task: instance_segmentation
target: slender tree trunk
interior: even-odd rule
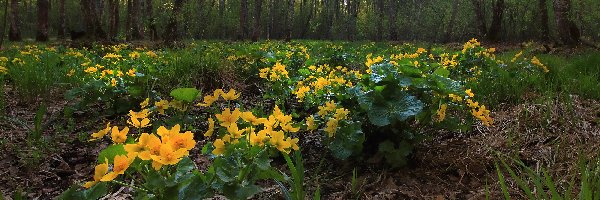
[[[220,32],[220,38],[223,39],[226,37],[225,34],[225,29],[224,24],[225,18],[224,14],[225,6],[225,0],[219,0],[219,18],[218,29]]]
[[[49,4],[49,0],[37,0],[37,24],[36,37],[36,41],[40,41],[43,42],[48,41],[48,24]]]
[[[175,1],[172,14],[166,27],[164,35],[164,38],[167,43],[170,43],[179,39],[178,24],[178,20],[182,6],[183,6],[184,0],[175,0]]]
[[[357,27],[358,11],[360,3],[359,4],[360,0],[351,0],[348,4],[348,11],[350,16],[349,23],[347,27],[347,39],[351,41],[355,41],[357,32]]]
[[[444,37],[443,42],[446,43],[452,40],[452,36],[455,23],[457,15],[458,15],[458,9],[460,5],[460,0],[454,0],[452,7],[452,12],[450,18],[450,20]]]
[[[384,19],[385,7],[384,0],[376,0],[376,8],[378,15],[377,29],[377,40],[379,41],[383,40],[383,32],[384,28],[383,27]]]
[[[10,20],[9,35],[8,37],[10,41],[20,41],[22,40],[20,27],[21,29],[21,20],[19,14],[19,0],[11,0],[10,3]]]
[[[4,39],[7,23],[8,18],[8,14],[9,0],[5,0],[4,9],[4,15],[2,21],[2,26],[0,32],[0,50],[2,50]]]
[[[260,39],[261,27],[261,22],[262,4],[262,0],[255,0],[255,4],[254,15],[255,13],[254,21],[255,23],[253,32],[252,41],[258,41],[259,37]]]
[[[481,38],[482,37],[486,36],[487,32],[487,28],[485,16],[485,13],[483,5],[483,0],[471,0],[472,4],[473,4],[475,13],[477,26],[479,30],[479,34]]]
[[[285,40],[289,42],[292,38],[292,32],[294,23],[295,11],[295,0],[289,0],[288,9],[287,25],[286,32],[286,36]]]
[[[158,37],[158,33],[156,25],[156,21],[155,17],[153,13],[153,1],[151,0],[146,0],[147,4],[146,5],[146,11],[145,15],[147,15],[149,19],[148,21],[149,25],[149,29],[151,40],[157,40],[159,36]]]
[[[397,0],[390,0],[389,13],[389,22],[390,40],[394,41],[398,41],[398,32],[396,24],[397,14],[397,10],[398,4]]]
[[[81,5],[82,11],[84,14],[84,21],[86,25],[86,34],[88,35],[92,35],[97,40],[102,40],[106,39],[106,33],[103,29],[102,27],[102,23],[96,3],[92,0],[81,0]]]
[[[112,40],[116,39],[119,32],[119,8],[119,4],[118,0],[109,0],[109,25],[108,38]]]
[[[579,44],[579,40],[580,34],[579,30],[573,21],[569,17],[569,13],[571,9],[571,0],[554,0],[553,6],[554,6],[555,15],[558,32],[559,38],[562,44],[567,45],[573,46]]]
[[[136,40],[143,39],[143,35],[142,30],[140,26],[140,16],[141,4],[140,0],[128,0],[127,3],[127,13],[128,11],[127,18],[127,30],[128,40]]]
[[[243,40],[247,38],[248,28],[247,24],[248,6],[247,0],[240,0],[240,5],[239,22],[240,28],[239,32],[238,37],[239,40]]]
[[[59,39],[65,39],[66,37],[66,19],[65,4],[65,0],[59,0],[59,7],[58,26],[58,30],[57,35]]]
[[[270,17],[269,22],[267,37],[267,39],[271,39],[274,38],[274,31],[275,17],[274,19],[275,11],[275,0],[271,0],[270,4],[269,17]]]
[[[488,32],[488,39],[491,41],[497,41],[499,40],[500,32],[502,29],[502,19],[505,7],[505,3],[504,0],[496,0],[496,2],[493,9],[493,17],[492,22],[490,28]]]
[[[539,0],[539,10],[540,16],[541,36],[541,40],[544,42],[548,42],[550,41],[549,30],[550,32],[548,20],[548,15],[547,0]]]

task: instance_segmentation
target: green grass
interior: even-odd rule
[[[523,69],[518,69],[507,66],[503,67],[495,66],[487,70],[487,74],[483,76],[479,85],[472,85],[473,89],[479,94],[485,96],[486,103],[494,107],[501,103],[506,103],[514,105],[522,102],[524,98],[532,98],[527,95],[535,95],[534,98],[551,98],[559,96],[565,97],[569,95],[578,95],[585,98],[600,99],[600,87],[598,87],[600,82],[600,52],[589,52],[578,55],[570,56],[548,55],[538,55],[537,57],[549,68],[550,72],[546,73],[530,73]],[[508,64],[515,53],[515,52],[508,52],[498,56]]]

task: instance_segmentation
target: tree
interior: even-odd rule
[[[108,35],[109,39],[114,40],[117,36],[119,32],[120,17],[119,12],[120,14],[119,9],[120,5],[118,0],[108,0],[109,10],[109,14],[108,18],[109,22]]]
[[[389,13],[389,28],[390,34],[389,39],[393,41],[397,41],[398,39],[398,35],[396,23],[397,10],[398,4],[397,0],[390,0],[390,4],[388,9]]]
[[[0,49],[1,51],[4,40],[5,32],[7,24],[8,9],[9,5],[8,5],[9,0],[5,0],[4,8],[4,15],[2,21],[2,27],[0,31]]]
[[[548,21],[548,17],[547,0],[539,0],[539,12],[540,16],[541,36],[541,40],[545,42],[549,42],[550,40],[549,33],[550,31]]]
[[[255,13],[254,21],[255,23],[253,32],[252,41],[258,41],[261,31],[261,20],[262,4],[262,0],[255,0],[255,4],[254,15]]]
[[[92,36],[97,40],[102,40],[106,39],[106,33],[103,29],[102,24],[100,18],[100,14],[98,10],[98,4],[96,4],[94,0],[80,0],[80,4],[82,11],[84,14],[83,16],[86,27],[86,30],[87,34]]]
[[[127,3],[127,22],[126,20],[127,28],[126,32],[127,34],[127,40],[134,40],[143,39],[143,34],[142,29],[140,23],[140,19],[141,1],[139,0],[128,0]]]
[[[66,37],[66,17],[65,4],[65,0],[59,0],[59,6],[58,11],[59,9],[58,24],[58,30],[57,34],[59,39],[65,39]]]
[[[149,20],[148,19],[149,26],[150,36],[152,40],[154,40],[158,39],[158,32],[156,26],[156,20],[154,15],[153,14],[153,1],[151,0],[147,0],[146,7],[146,15],[148,16]]]
[[[477,26],[479,30],[479,35],[481,36],[485,36],[487,33],[487,27],[485,17],[485,13],[483,5],[483,0],[471,0],[472,3],[474,8]]]
[[[182,6],[183,6],[184,0],[175,0],[171,16],[170,15],[169,21],[165,29],[164,36],[164,38],[165,42],[170,43],[179,39],[178,26],[178,18],[179,18]]]
[[[349,18],[349,22],[347,26],[347,39],[352,41],[356,39],[357,29],[358,12],[359,10],[360,0],[350,0],[350,2],[346,5],[348,6]]]
[[[455,23],[457,15],[458,15],[458,9],[460,5],[460,0],[454,0],[453,4],[452,5],[452,11],[446,32],[444,37],[443,42],[448,42],[452,40],[452,36]]]
[[[37,27],[36,40],[39,41],[48,41],[48,26],[49,4],[49,0],[37,0],[37,10],[38,8],[37,17]]]
[[[289,0],[287,16],[287,24],[285,40],[288,41],[290,41],[292,37],[292,33],[294,21],[295,11],[295,0]]]
[[[500,32],[502,29],[502,19],[505,7],[505,4],[504,0],[496,0],[496,2],[493,9],[493,15],[492,22],[490,28],[488,32],[488,39],[492,41],[498,41]]]
[[[19,14],[19,0],[11,0],[10,3],[10,20],[9,35],[8,37],[10,41],[20,41],[22,40],[20,27],[21,27],[21,22]]]
[[[248,10],[248,5],[247,0],[240,0],[240,6],[239,21],[240,31],[239,29],[238,39],[241,40],[246,39],[248,34],[247,20]]]
[[[558,32],[559,39],[562,44],[572,46],[576,45],[580,43],[580,33],[578,28],[575,24],[569,17],[569,12],[571,9],[571,0],[554,0],[553,4]]]

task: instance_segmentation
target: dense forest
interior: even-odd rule
[[[3,14],[8,23],[8,33],[10,41],[17,41],[30,37],[42,42],[50,38],[80,38],[84,36],[88,39],[122,41],[141,40],[210,39],[247,40],[282,39],[373,40],[451,42],[477,38],[492,41],[527,41],[531,40],[564,44],[577,44],[581,39],[597,41],[600,37],[600,1],[590,0],[408,0],[173,0],[17,0],[5,0]]]

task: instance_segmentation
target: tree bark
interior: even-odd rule
[[[377,33],[376,39],[379,41],[383,40],[383,32],[384,28],[383,27],[384,19],[385,7],[384,0],[376,0],[376,8],[378,15],[377,29],[376,31]]]
[[[175,0],[174,6],[173,9],[172,14],[170,17],[169,22],[166,27],[164,35],[164,38],[167,43],[170,43],[178,40],[179,38],[178,25],[178,19],[180,15],[180,12],[184,2],[184,0]]]
[[[225,18],[224,14],[225,6],[225,0],[219,0],[219,18],[218,29],[220,32],[220,38],[223,39],[225,38],[225,29],[224,24]]]
[[[59,39],[65,39],[66,37],[66,17],[65,4],[65,0],[59,0],[59,7],[58,26],[58,30],[57,35]]]
[[[255,13],[254,21],[255,23],[253,32],[252,41],[258,41],[259,37],[260,39],[261,27],[261,22],[262,4],[262,0],[255,0],[255,4],[254,15]]]
[[[120,5],[118,0],[109,0],[109,33],[108,38],[112,40],[116,39],[119,32],[119,23],[120,19],[119,14],[119,9]]]
[[[454,0],[452,7],[452,12],[451,14],[449,23],[444,37],[443,42],[446,43],[452,40],[452,36],[455,23],[457,15],[458,15],[458,9],[460,4],[460,0]]]
[[[43,42],[48,41],[48,24],[49,4],[49,0],[37,0],[37,24],[36,37],[36,41],[38,41]]]
[[[142,30],[140,26],[140,16],[141,4],[140,0],[128,0],[127,3],[127,13],[128,11],[127,18],[127,40],[136,40],[143,39],[143,35]]]
[[[487,32],[487,28],[485,16],[485,13],[483,5],[483,0],[471,0],[472,4],[473,4],[475,13],[477,26],[479,30],[479,34],[481,38],[482,37],[486,36]]]
[[[80,0],[82,12],[84,13],[83,17],[86,25],[86,33],[87,35],[91,35],[97,40],[102,40],[106,39],[107,33],[103,30],[101,20],[99,14],[99,12],[95,3],[93,0]]]
[[[398,41],[398,33],[396,24],[397,14],[397,10],[398,4],[397,0],[390,0],[390,4],[388,9],[389,11],[389,25],[390,37],[389,35],[390,40],[394,41]]]
[[[286,36],[285,40],[289,42],[292,38],[292,33],[294,21],[295,13],[295,0],[289,0],[288,9],[287,15],[288,13],[287,21]]]
[[[496,0],[496,2],[493,9],[493,17],[489,32],[488,33],[488,39],[491,41],[497,41],[499,40],[500,32],[502,29],[502,19],[505,7],[505,3],[504,0]]]
[[[8,14],[9,0],[5,0],[4,9],[4,15],[2,21],[2,26],[0,32],[0,50],[2,50],[2,46],[3,46],[4,39],[7,23],[8,18]]]
[[[11,0],[10,3],[10,20],[9,35],[8,37],[10,41],[20,41],[22,40],[20,27],[21,29],[21,20],[19,14],[19,0]]]
[[[540,19],[541,33],[541,37],[540,39],[544,42],[549,42],[550,40],[549,32],[550,30],[549,28],[548,17],[547,0],[539,0],[539,7]]]
[[[240,0],[240,5],[239,22],[240,28],[239,32],[238,37],[239,40],[243,40],[247,38],[248,28],[247,24],[248,6],[247,0]]]
[[[347,29],[347,39],[351,41],[353,41],[356,39],[358,12],[359,7],[360,3],[359,4],[360,0],[351,0],[348,4],[348,10],[350,17]]]
[[[149,25],[149,29],[151,40],[157,40],[159,36],[158,37],[158,32],[156,26],[156,21],[155,17],[153,13],[153,1],[151,0],[147,0],[146,11],[146,13],[144,13],[148,16],[149,20],[148,21]]]
[[[573,21],[569,17],[569,13],[571,9],[571,0],[554,0],[553,4],[554,8],[556,21],[560,42],[565,45],[573,46],[580,43],[580,34],[579,30]]]

